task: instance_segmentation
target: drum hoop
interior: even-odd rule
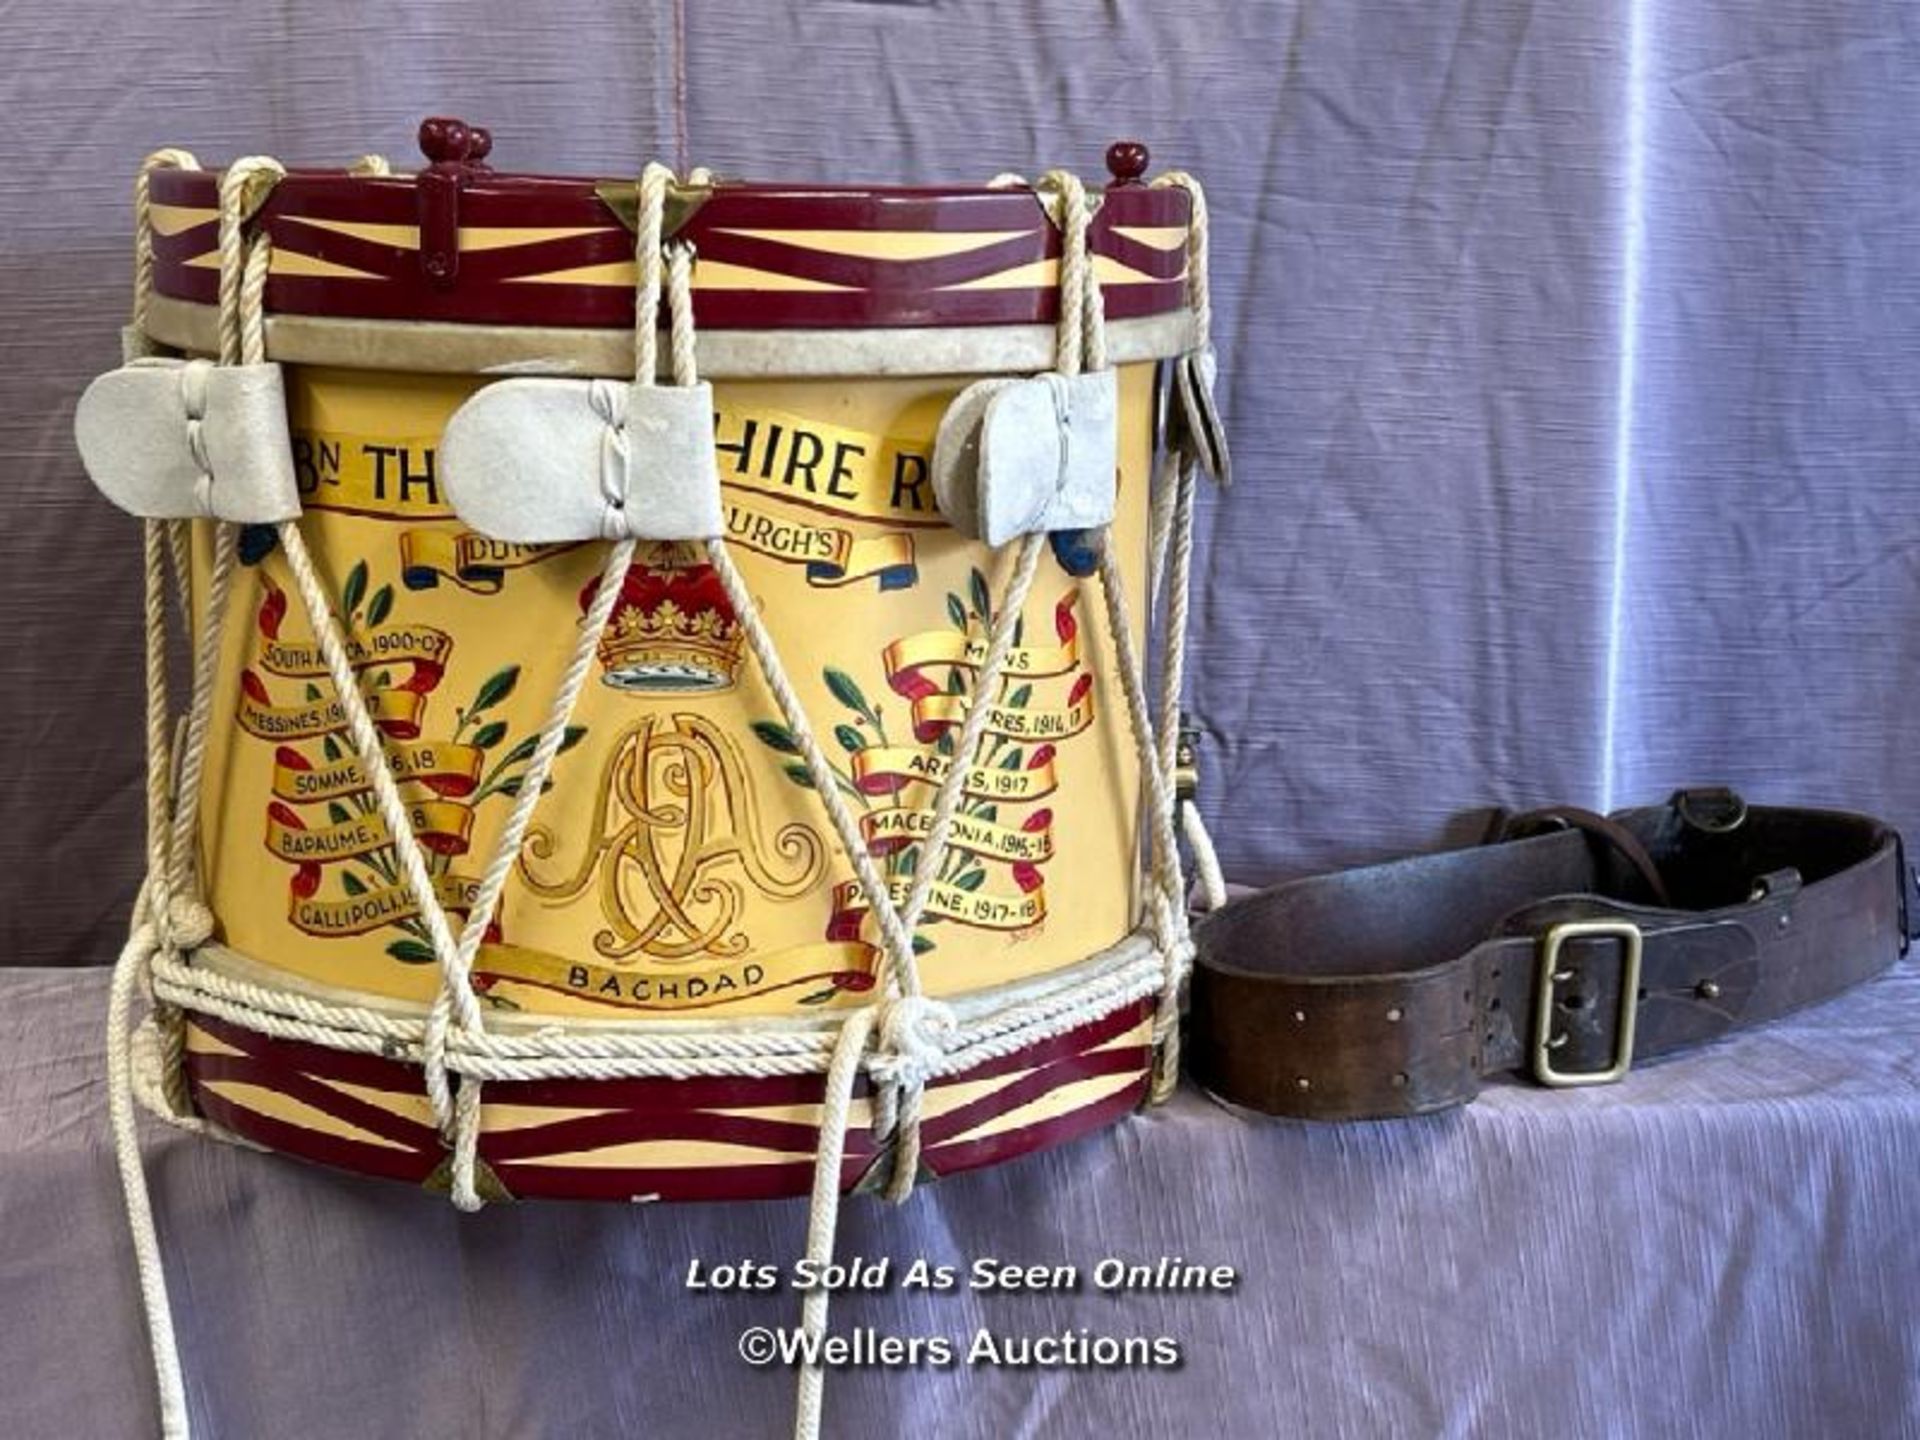
[[[390,321],[284,314],[271,316],[265,322],[267,354],[272,361],[393,373],[460,374],[487,377],[522,374],[630,377],[634,363],[631,334],[618,330],[480,325],[434,321]],[[695,343],[700,374],[713,379],[875,378],[1034,373],[1051,365],[1057,328],[1051,323],[1006,326],[737,331],[701,331]],[[1185,311],[1107,322],[1110,359],[1117,364],[1174,358],[1191,347],[1195,334],[1194,315]],[[217,308],[158,295],[152,300],[145,333],[152,342],[187,353],[212,353],[217,347]]]
[[[676,1036],[732,1034],[833,1034],[846,1019],[843,1009],[804,1015],[742,1014],[693,1018],[678,1014],[623,1018],[544,1012],[493,1012],[488,1015],[488,1032],[504,1036],[527,1036],[559,1028],[575,1034]],[[1150,935],[1135,930],[1104,949],[1058,969],[962,993],[939,996],[962,1022],[977,1020],[1015,1005],[1065,995],[1140,963],[1154,949]],[[226,944],[214,942],[196,950],[192,965],[220,976],[326,1004],[376,1012],[402,1021],[423,1020],[430,1005],[328,984],[281,969]],[[1137,1003],[1137,997],[1121,996],[1111,1008]]]

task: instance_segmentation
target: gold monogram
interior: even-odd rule
[[[612,959],[641,953],[665,959],[744,954],[751,942],[736,929],[744,897],[742,881],[717,873],[734,866],[761,894],[787,900],[817,887],[826,869],[826,852],[816,832],[796,821],[773,834],[770,855],[763,849],[756,802],[739,749],[718,727],[696,715],[680,713],[643,719],[619,736],[587,832],[594,838],[575,869],[561,878],[543,877],[534,867],[555,857],[559,838],[546,826],[531,828],[518,864],[527,888],[544,899],[565,902],[582,895],[598,874],[600,906],[609,926],[594,935],[595,950]]]

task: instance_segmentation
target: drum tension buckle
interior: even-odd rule
[[[1627,1074],[1632,1064],[1643,952],[1643,935],[1638,925],[1626,919],[1601,918],[1560,922],[1549,927],[1542,937],[1537,965],[1530,1069],[1536,1082],[1554,1089],[1615,1083]],[[1553,1066],[1553,1051],[1566,1043],[1566,1033],[1555,1034],[1555,990],[1560,981],[1573,978],[1574,972],[1561,968],[1560,959],[1564,944],[1572,938],[1617,938],[1622,944],[1620,986],[1611,1063],[1603,1069],[1590,1071],[1564,1071]]]
[[[1196,799],[1198,788],[1198,751],[1200,736],[1197,729],[1183,726],[1179,731],[1175,755],[1174,788],[1176,802],[1191,802]]]
[[[1728,834],[1740,828],[1748,818],[1748,805],[1738,793],[1726,786],[1677,790],[1670,803],[1684,824],[1706,834]]]

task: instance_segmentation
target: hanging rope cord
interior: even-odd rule
[[[449,1070],[448,1039],[461,996],[471,1003],[471,971],[565,737],[566,728],[591,668],[595,647],[617,603],[638,542],[628,537],[612,544],[517,795],[476,895],[427,1025],[426,1064],[429,1094],[445,1130]],[[665,165],[649,164],[640,178],[635,254],[636,279],[634,387],[654,386],[659,362],[659,323],[663,290],[670,274],[677,302],[684,292],[689,299],[672,307],[672,362],[675,384],[689,387],[697,382],[690,301],[691,251],[684,245],[665,250],[665,209],[673,174]],[[461,1080],[452,1115],[453,1161],[450,1180],[452,1200],[460,1209],[475,1210],[483,1203],[476,1186],[482,1079],[470,1075]],[[477,1006],[469,1003],[460,1023],[479,1031]]]
[[[1109,526],[1097,540],[1098,565],[1116,663],[1145,793],[1150,858],[1145,900],[1148,918],[1165,971],[1154,1022],[1155,1066],[1150,1096],[1156,1103],[1168,1098],[1178,1080],[1179,998],[1190,955],[1172,789],[1177,723],[1167,695],[1177,701],[1185,616],[1184,596],[1162,622],[1166,646],[1162,667],[1173,688],[1163,694],[1162,729],[1157,738],[1117,545]],[[1093,369],[1106,367],[1103,305],[1086,238],[1092,207],[1081,181],[1070,173],[1049,172],[1040,185],[1055,192],[1066,215],[1078,218],[1064,227],[1058,345],[1060,370],[1069,375],[1078,373],[1081,352]]]
[[[1170,1096],[1179,1076],[1179,997],[1193,956],[1186,915],[1186,889],[1175,835],[1186,837],[1207,908],[1219,908],[1227,896],[1216,853],[1197,806],[1176,796],[1186,638],[1190,607],[1193,515],[1197,487],[1192,455],[1167,452],[1152,488],[1148,594],[1162,639],[1158,729],[1149,711],[1119,559],[1109,530],[1099,540],[1099,568],[1131,730],[1139,752],[1151,850],[1147,912],[1165,968],[1155,1019],[1156,1060],[1151,1099],[1157,1104]],[[1067,336],[1080,329],[1095,369],[1104,365],[1104,326],[1098,323],[1101,296],[1082,231],[1077,244],[1071,230],[1065,235],[1059,327],[1063,372],[1068,362]],[[1204,351],[1211,342],[1208,211],[1203,187],[1189,173],[1171,170],[1149,182],[1155,188],[1179,188],[1188,195],[1187,280],[1193,350]],[[1064,197],[1085,195],[1076,176],[1050,171],[1038,187]],[[1013,189],[1030,185],[1021,175],[1007,171],[989,181],[990,188]],[[1070,273],[1083,267],[1084,281],[1075,284]]]
[[[184,614],[192,620],[188,521],[149,521],[145,524],[144,573],[148,802],[146,878],[136,904],[132,934],[115,967],[110,992],[108,1023],[109,1114],[147,1320],[163,1436],[170,1440],[189,1434],[184,1384],[148,1191],[140,1161],[134,1108],[135,1066],[132,1006],[136,992],[152,989],[151,969],[158,958],[179,959],[211,938],[214,922],[201,893],[196,844],[199,797],[212,696],[235,549],[233,527],[216,521],[205,609],[193,657],[189,707],[180,724],[178,749],[169,743],[165,569],[171,562]],[[258,325],[249,339],[238,319],[247,298],[258,308],[269,263],[263,239],[256,242],[257,255],[247,255],[243,229],[280,170],[272,161],[249,159],[230,166],[219,185],[221,364],[250,363],[264,356]],[[135,185],[136,245],[133,310],[126,348],[131,360],[152,352],[144,334],[154,282],[150,175],[159,168],[199,168],[186,151],[162,150],[146,158]],[[180,1076],[185,1021],[177,1007],[153,1001],[162,1074],[171,1078],[161,1097],[166,1117],[186,1124]]]
[[[175,751],[169,744],[168,728],[171,724],[167,690],[163,568],[171,565],[183,626],[193,627],[190,561],[190,522],[179,520],[144,521],[145,611],[148,748],[148,874],[167,873],[158,893],[144,893],[138,911],[149,903],[161,914],[167,911],[168,881],[177,889],[180,882],[165,857],[163,833],[173,793],[179,793],[170,773]],[[123,359],[129,363],[156,353],[146,333],[154,286],[154,244],[151,191],[151,174],[162,169],[199,170],[198,160],[188,151],[165,147],[146,156],[137,174],[133,194],[135,241],[131,314],[123,333]]]
[[[1190,601],[1194,511],[1197,482],[1192,455],[1169,455],[1173,481],[1156,490],[1154,567],[1149,593],[1164,596],[1165,655],[1161,675],[1161,760],[1168,775],[1176,773],[1183,716],[1181,701]],[[1203,352],[1212,345],[1208,206],[1202,184],[1187,172],[1170,171],[1150,181],[1155,188],[1178,188],[1188,195],[1190,210],[1187,246],[1188,303],[1193,319],[1193,348]],[[1193,799],[1176,800],[1181,831],[1188,843],[1206,909],[1217,909],[1227,901],[1225,883],[1211,838]]]
[[[444,976],[456,951],[448,921],[432,884],[429,867],[354,672],[339,620],[296,519],[277,524],[275,533],[336,694],[356,760],[374,796],[378,813],[412,896],[427,927]],[[266,364],[264,291],[271,264],[271,240],[264,231],[249,233],[245,227],[286,172],[276,161],[258,156],[231,164],[222,179],[220,245],[220,327],[221,364]],[[479,1009],[469,990],[466,999],[476,1023]],[[230,551],[233,526],[220,525]],[[204,743],[204,717],[198,731]]]

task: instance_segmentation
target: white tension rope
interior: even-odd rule
[[[632,533],[608,542],[595,594],[580,622],[513,807],[458,930],[442,904],[297,516],[274,527],[409,893],[429,934],[440,985],[424,1016],[407,1016],[272,988],[190,961],[196,951],[222,955],[198,866],[199,800],[239,526],[211,518],[209,572],[196,626],[189,574],[191,521],[148,517],[144,543],[147,708],[147,873],[113,978],[108,1023],[110,1117],[152,1350],[162,1436],[182,1440],[190,1433],[185,1387],[135,1122],[135,1096],[169,1124],[235,1140],[190,1112],[182,1066],[186,1011],[217,1017],[268,1036],[416,1063],[449,1153],[450,1198],[464,1211],[483,1204],[479,1143],[485,1081],[579,1078],[823,1075],[824,1090],[805,1255],[819,1267],[832,1260],[854,1088],[866,1076],[888,1199],[905,1201],[919,1176],[924,1087],[1153,998],[1154,1101],[1170,1093],[1178,1072],[1178,1005],[1192,955],[1178,839],[1187,836],[1209,906],[1225,889],[1197,810],[1176,796],[1175,769],[1191,559],[1195,458],[1182,453],[1154,489],[1150,584],[1162,647],[1156,725],[1115,545],[1103,528],[1093,540],[1130,732],[1140,765],[1148,859],[1142,927],[1066,982],[1043,978],[1008,990],[994,1006],[948,1004],[925,993],[913,942],[955,831],[965,778],[976,761],[992,708],[983,702],[966,711],[907,893],[897,905],[843,796],[756,602],[723,537],[709,536],[703,546],[875,919],[878,997],[829,1028],[689,1032],[671,1022],[638,1021],[618,1029],[489,1032],[471,982],[472,967],[528,830],[638,543]],[[654,163],[639,177],[633,391],[658,385],[660,324],[665,309],[672,386],[696,386],[692,247],[664,233],[674,174]],[[230,164],[219,182],[219,367],[267,366],[264,296],[272,242],[252,221],[285,172],[274,160],[255,156]],[[1087,236],[1098,202],[1073,175],[1052,171],[1032,187],[1062,233],[1054,383],[1108,370],[1105,319]],[[1010,538],[977,692],[996,694],[1048,539],[1044,529]],[[125,348],[129,362],[152,353],[144,334],[153,270],[148,177],[155,168],[199,168],[183,150],[149,155],[136,184],[135,300]],[[1187,284],[1197,350],[1207,345],[1206,210],[1199,187],[1184,175],[1166,175],[1191,196]],[[167,569],[193,644],[189,703],[176,719],[167,685]],[[800,1367],[796,1436],[819,1434],[824,1372],[815,1364]],[[809,1338],[826,1334],[825,1288],[808,1292],[801,1322]],[[151,1014],[136,1031],[135,993],[145,994]],[[1027,187],[1018,176],[996,178],[996,187]],[[380,173],[370,158],[355,173]]]

